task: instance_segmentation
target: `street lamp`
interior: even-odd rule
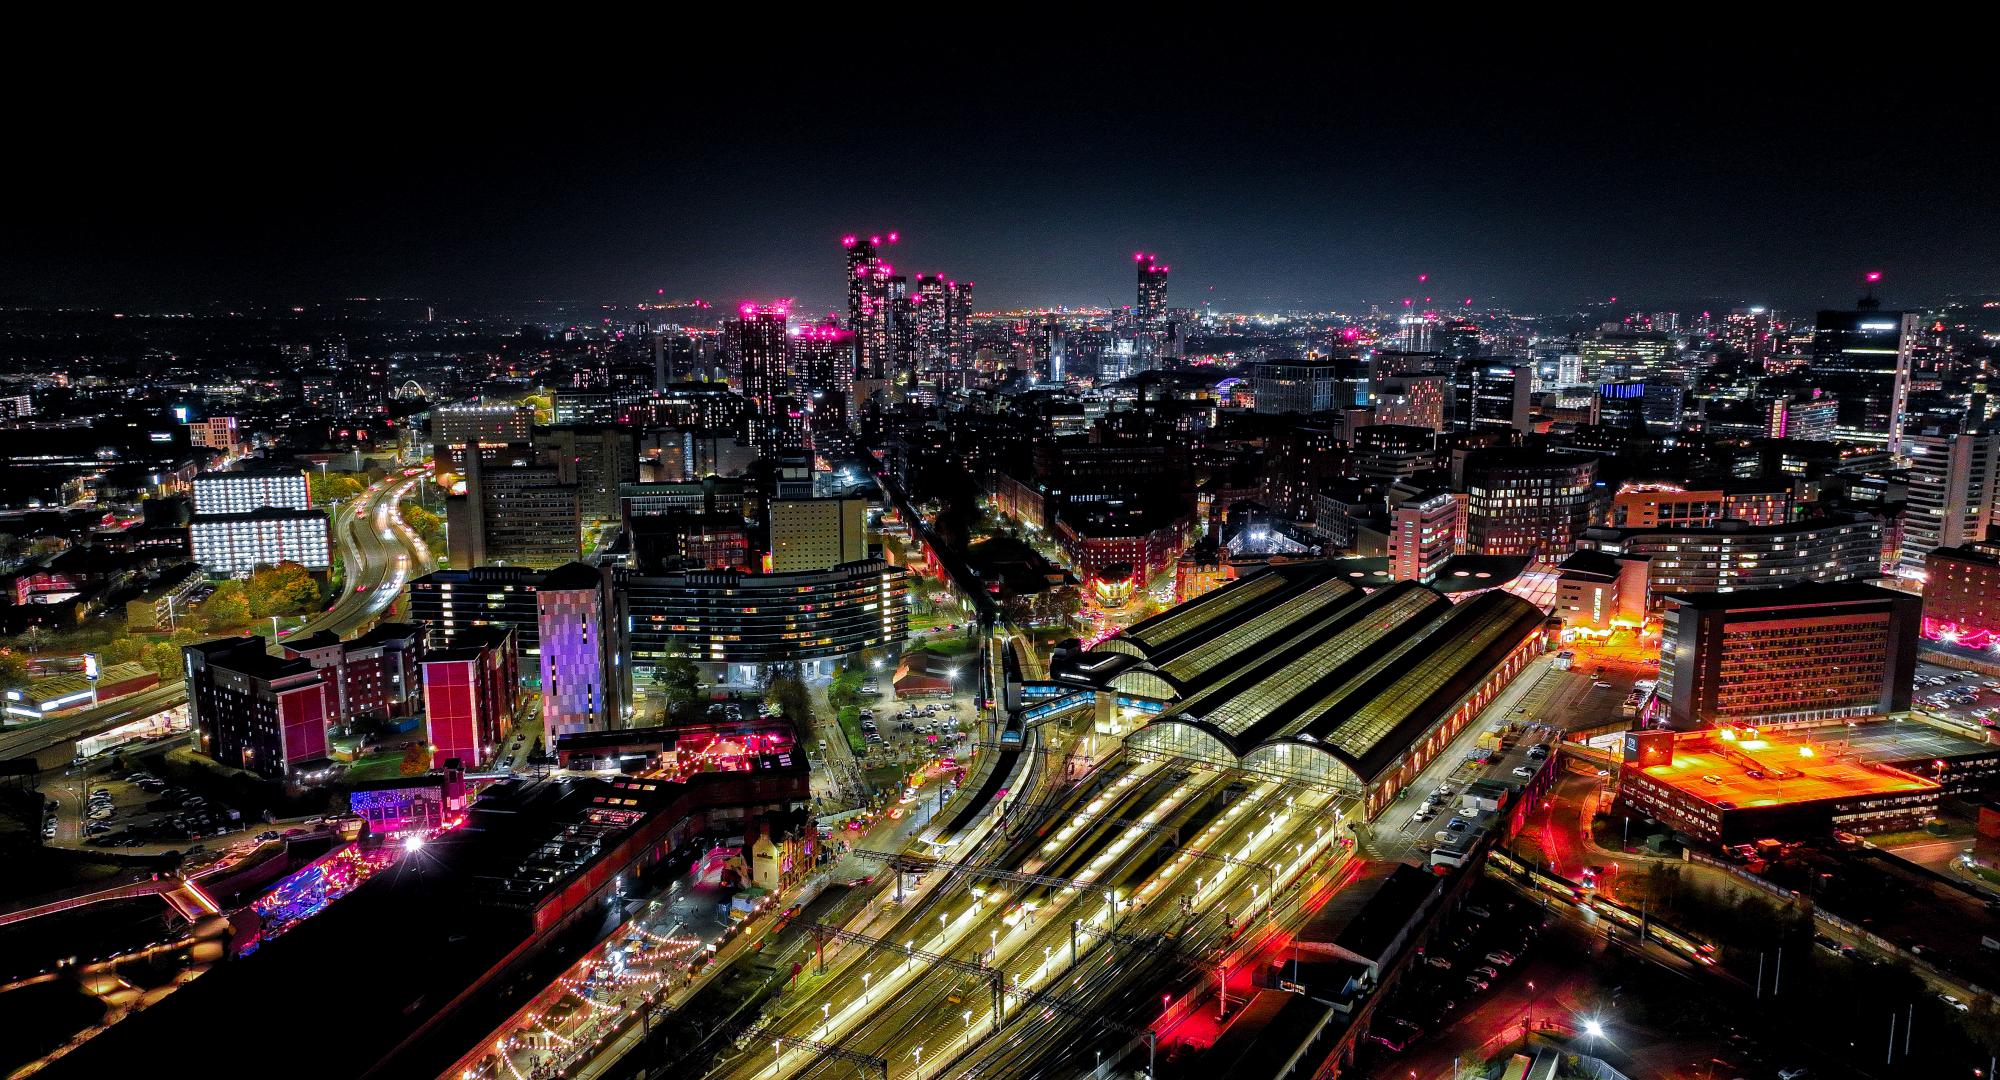
[[[968,1009],[962,1013],[965,1027],[962,1036],[962,1049],[969,1044],[969,1028],[972,1011]]]
[[[864,972],[861,976],[864,988],[863,1001],[865,1007],[868,1003],[868,996],[869,982],[872,977],[872,972]]]
[[[823,1022],[821,1036],[821,1041],[825,1040],[830,1017],[830,1002],[823,1002],[822,1006],[823,1014]]]

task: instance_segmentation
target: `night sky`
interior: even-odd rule
[[[437,300],[642,300],[656,293],[722,302],[794,295],[809,311],[841,303],[841,234],[900,231],[896,268],[973,279],[977,306],[1130,303],[1132,251],[1153,251],[1173,267],[1171,302],[1249,311],[1399,303],[1428,272],[1433,295],[1561,313],[1617,294],[1620,307],[1848,302],[1864,269],[1883,269],[1892,303],[2000,291],[2000,200],[1989,93],[1956,88],[1937,71],[1816,79],[1805,65],[1738,77],[1747,58],[1727,50],[1620,59],[1594,68],[1559,50],[1456,57],[1424,47],[1374,65],[1313,53],[1212,63],[1183,44],[1155,65],[1032,33],[923,71],[727,46],[564,68],[492,58],[448,72],[398,59],[317,79],[312,63],[178,70],[104,113],[96,100],[42,96],[16,106],[11,208],[0,220],[0,302],[172,306],[217,301],[303,302],[344,295],[415,295]],[[737,62],[752,55],[766,77],[748,81]]]

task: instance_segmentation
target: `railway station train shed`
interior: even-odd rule
[[[1366,588],[1331,561],[1273,566],[1138,624],[1087,649],[1064,650],[1054,658],[1045,694],[1074,698],[1094,693],[1099,711],[1136,710],[1153,715],[1126,743],[1129,751],[1164,755],[1352,794],[1372,819],[1548,644],[1547,617],[1532,604],[1505,592],[1488,590],[1455,604],[1435,588],[1407,581]]]

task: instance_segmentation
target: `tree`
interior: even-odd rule
[[[182,669],[183,659],[182,646],[162,641],[146,648],[144,663],[164,681],[171,681],[179,676]]]
[[[364,491],[364,484],[351,473],[332,473],[322,474],[315,472],[308,474],[309,496],[312,503],[321,506],[352,498]]]
[[[46,647],[54,635],[45,627],[38,625],[30,625],[15,640],[20,647],[26,648],[31,655],[37,653],[42,648]]]
[[[698,695],[700,672],[695,663],[684,655],[679,655],[678,643],[670,642],[667,650],[669,654],[656,669],[655,680],[659,685],[666,700],[669,714],[677,707],[696,699]]]
[[[794,672],[781,672],[771,676],[766,688],[765,700],[796,725],[803,727],[810,725],[812,716],[811,696],[803,680]]]
[[[27,682],[30,668],[28,657],[16,649],[0,650],[0,689],[8,689],[20,687]]]
[[[99,650],[99,658],[105,665],[139,662],[144,658],[146,646],[145,642],[129,636],[121,636],[108,643]]]
[[[446,534],[444,522],[440,516],[415,501],[405,501],[400,506],[401,519],[435,554],[443,552],[446,547]]]
[[[293,615],[306,613],[316,608],[321,599],[320,586],[303,566],[295,562],[286,561],[273,565],[260,566],[253,572],[245,590],[251,616],[265,618],[276,615]]]
[[[240,628],[247,624],[252,616],[252,610],[244,586],[234,581],[220,584],[197,611],[202,627],[212,633]]]
[[[406,750],[400,766],[401,776],[414,776],[428,771],[431,767],[431,750],[421,743],[410,744]]]

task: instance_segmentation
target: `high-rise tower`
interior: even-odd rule
[[[1137,275],[1137,301],[1134,314],[1141,325],[1158,323],[1164,320],[1167,307],[1167,283],[1169,267],[1157,261],[1157,256],[1149,253],[1135,253],[1134,257]]]
[[[745,302],[740,309],[740,318],[731,323],[732,342],[740,365],[743,395],[750,402],[748,432],[752,446],[761,457],[775,457],[784,446],[787,418],[792,407],[787,328],[788,310],[782,306],[763,306]]]

